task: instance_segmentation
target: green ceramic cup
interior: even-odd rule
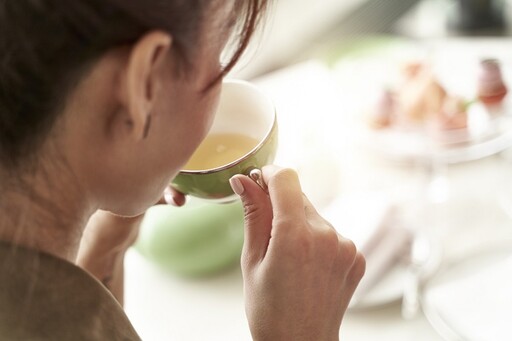
[[[209,169],[193,170],[183,169],[172,182],[173,187],[183,193],[213,202],[224,203],[234,201],[237,197],[233,192],[229,183],[229,179],[236,174],[252,175],[264,166],[273,162],[277,150],[278,132],[275,108],[271,100],[267,97],[255,86],[250,83],[239,80],[224,80],[222,88],[219,105],[212,127],[209,134],[230,133],[241,134],[260,141],[254,148],[249,150],[241,157],[221,166]]]

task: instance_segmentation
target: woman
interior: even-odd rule
[[[114,295],[122,305],[122,262],[125,251],[135,239],[141,214],[158,201],[167,186],[208,132],[219,96],[221,80],[239,58],[267,5],[266,0],[74,0],[0,0],[0,304],[0,338],[14,340],[132,340],[138,337]],[[269,190],[268,194],[244,175],[231,179],[233,189],[242,198],[246,215],[246,236],[242,261],[247,316],[254,340],[338,340],[340,324],[350,298],[364,271],[364,260],[351,242],[339,236],[329,224],[319,216],[302,192],[296,174],[291,170],[269,166],[263,171]],[[231,35],[238,39],[235,52],[225,67],[220,66],[219,59]],[[183,196],[168,189],[166,197],[177,205],[185,204]]]

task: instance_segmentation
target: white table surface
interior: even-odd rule
[[[355,110],[353,98],[342,90],[332,72],[319,62],[311,61],[273,74],[256,82],[275,100],[280,122],[280,150],[276,163],[297,168],[302,176],[304,190],[320,208],[339,193],[363,190],[377,190],[392,193],[413,188],[421,183],[424,173],[415,168],[399,166],[365,152],[353,140],[354,131],[346,113]],[[241,274],[237,268],[207,280],[188,280],[163,273],[131,249],[126,258],[126,311],[142,338],[146,340],[251,340],[244,312]],[[431,231],[443,245],[443,262],[449,262],[484,246],[512,242],[512,221],[498,203],[501,194],[506,193],[506,182],[512,183],[512,166],[496,155],[479,161],[451,166],[446,170],[450,183],[450,199],[445,206],[447,219],[442,226],[434,226]],[[400,314],[400,302],[396,300],[385,305],[363,310],[348,311],[342,323],[341,339],[355,341],[404,341],[408,340],[423,341],[442,340],[422,314],[412,321],[404,321]],[[458,44],[470,51],[482,45],[486,50],[504,51],[502,42],[481,42],[480,45],[468,41]],[[509,191],[512,198],[512,184]]]

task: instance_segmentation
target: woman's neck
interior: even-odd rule
[[[10,179],[6,182],[2,181],[2,194],[0,198],[0,239],[18,245],[38,250],[74,262],[84,228],[89,218],[95,210],[87,201],[86,196],[68,168],[63,165],[52,165],[51,169],[40,167],[29,175]]]

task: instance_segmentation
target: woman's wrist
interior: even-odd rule
[[[143,215],[137,217],[129,218],[114,215],[108,212],[100,211],[95,214],[90,220],[83,235],[80,247],[81,251],[86,251],[89,256],[103,257],[125,252],[137,239],[140,224],[143,218]]]

